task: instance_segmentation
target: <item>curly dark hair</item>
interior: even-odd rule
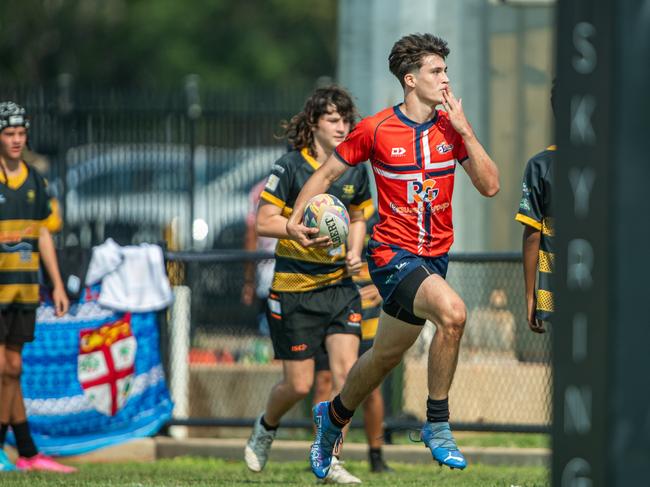
[[[335,85],[316,89],[306,100],[302,111],[292,117],[290,121],[284,121],[281,125],[283,132],[280,138],[286,138],[293,149],[300,150],[307,147],[311,156],[316,157],[313,130],[321,116],[332,111],[333,106],[340,116],[350,123],[350,129],[354,128],[358,115],[356,108],[349,93],[341,87]]]
[[[396,76],[402,86],[405,87],[404,76],[419,69],[422,65],[422,58],[428,55],[435,54],[444,59],[448,56],[450,51],[445,40],[431,34],[426,33],[424,34],[413,34],[405,36],[398,40],[393,46],[388,58],[390,71]]]

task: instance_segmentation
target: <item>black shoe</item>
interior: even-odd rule
[[[384,460],[381,452],[369,452],[370,471],[373,473],[392,473],[395,471],[390,467],[388,466]]]

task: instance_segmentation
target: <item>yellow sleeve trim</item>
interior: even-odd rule
[[[51,211],[50,215],[43,221],[43,225],[52,233],[57,233],[62,229],[63,223],[61,217],[60,210],[58,202],[54,197],[50,201]]]
[[[263,191],[260,196],[260,198],[280,208],[284,208],[286,204],[285,202],[275,196],[271,194],[266,191]]]
[[[374,205],[372,205],[365,207],[363,210],[364,217],[367,221],[368,220],[372,217],[376,210],[375,209]]]
[[[358,205],[354,205],[352,204],[350,205],[350,209],[356,211],[363,210],[368,207],[372,205],[373,203],[372,199],[367,199],[369,200],[364,201]]]
[[[539,231],[541,231],[542,227],[542,224],[534,219],[520,213],[519,213],[515,216],[515,220],[520,222],[521,223],[532,227]]]

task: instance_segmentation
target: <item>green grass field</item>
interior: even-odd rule
[[[550,448],[550,436],[545,434],[519,433],[466,432],[454,432],[454,435],[461,447],[501,447],[524,448]],[[283,430],[279,431],[278,439],[285,439],[311,441],[313,440],[313,432],[304,430],[295,430],[291,431]],[[360,429],[352,429],[346,437],[346,442],[351,443],[366,443],[365,433]],[[413,442],[409,437],[407,432],[398,432],[393,434],[392,440],[394,444],[413,444]],[[413,432],[411,436],[417,437],[417,432]]]
[[[315,485],[316,481],[305,462],[270,463],[262,474],[255,474],[248,471],[243,462],[231,462],[218,459],[179,458],[171,460],[160,460],[153,463],[132,463],[81,465],[79,473],[70,475],[35,473],[0,473],[0,485],[5,487],[64,486],[122,486],[131,487],[158,486],[191,487],[210,486],[256,486]],[[538,467],[497,467],[481,465],[472,465],[465,471],[453,471],[433,465],[391,464],[397,472],[387,475],[370,474],[366,462],[347,462],[346,467],[370,486],[422,486],[503,487],[518,487],[549,486],[548,470]]]

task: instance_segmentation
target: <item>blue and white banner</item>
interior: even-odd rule
[[[159,334],[155,313],[113,313],[92,301],[74,305],[66,317],[56,318],[51,307],[40,307],[37,317],[36,339],[24,347],[22,385],[31,431],[39,450],[46,454],[74,455],[137,438],[155,434],[171,417],[173,406],[166,384],[159,351]]]

